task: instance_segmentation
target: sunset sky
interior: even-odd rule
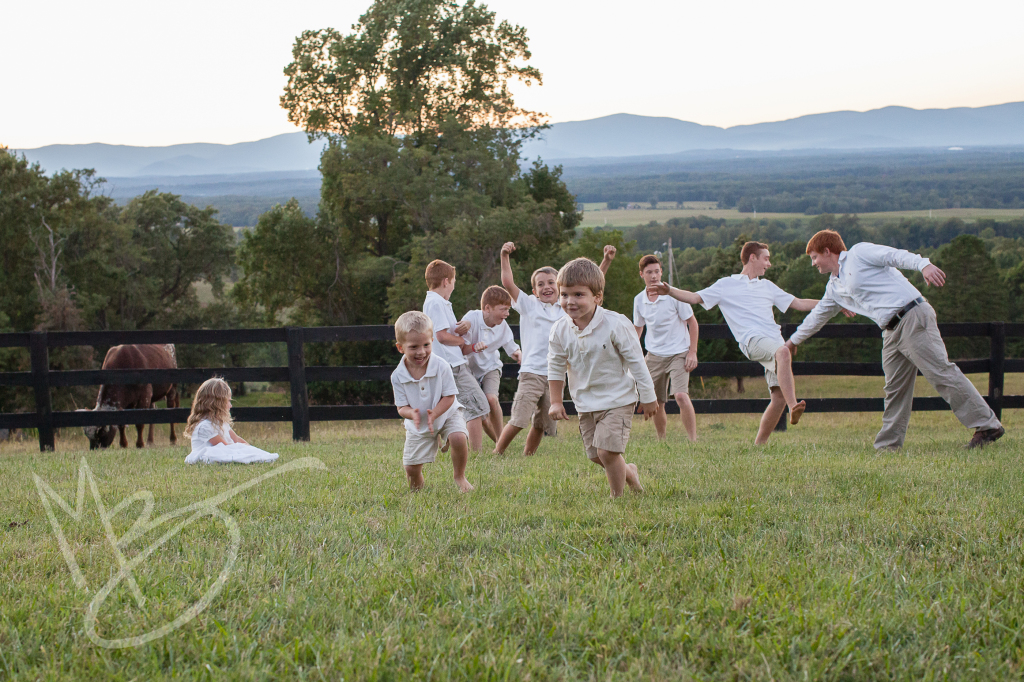
[[[535,66],[545,74],[543,87],[517,88],[519,104],[549,114],[551,122],[586,119],[620,112],[670,117],[722,127],[838,110],[865,110],[891,105],[925,108],[972,107],[1024,100],[1024,3],[1020,0],[977,0],[973,2],[883,0],[822,2],[805,0],[690,2],[570,2],[566,0],[498,0],[487,3],[499,17],[527,27]],[[172,3],[57,0],[45,3],[7,3],[4,9],[6,31],[0,43],[0,86],[5,102],[0,109],[0,144],[19,149],[51,144],[99,142],[150,146],[190,142],[241,142],[294,131],[278,103],[293,40],[303,30],[331,26],[345,31],[369,5],[369,0],[294,0],[289,3],[181,0]]]

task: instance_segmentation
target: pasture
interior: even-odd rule
[[[692,218],[703,216],[737,222],[755,218],[754,213],[742,213],[735,209],[671,208],[666,204],[664,208],[624,209],[607,210],[604,203],[584,204],[584,217],[580,227],[597,227],[620,228],[644,225],[652,221],[663,223],[672,218]],[[895,222],[903,218],[933,218],[939,220],[958,218],[969,222],[974,220],[986,218],[1005,220],[1024,217],[1024,209],[987,209],[963,208],[867,213],[858,214],[863,224],[873,224],[888,221]],[[813,217],[798,213],[767,213],[757,212],[756,219],[778,219],[788,221],[796,219],[808,220]]]

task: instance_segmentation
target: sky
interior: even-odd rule
[[[493,0],[486,3],[498,17],[526,27],[535,66],[544,74],[544,86],[514,88],[519,105],[548,114],[550,122],[588,119],[618,113],[668,117],[723,127],[784,119],[836,110],[866,110],[892,105],[923,108],[976,107],[1024,100],[1024,1],[1020,0],[829,0],[608,1],[604,0]],[[47,2],[3,1],[6,30],[0,44],[0,145],[24,149],[53,144],[102,143],[153,146],[192,142],[236,143],[297,131],[278,104],[294,39],[304,30],[331,27],[347,32],[371,0],[291,0],[286,3],[257,0],[178,0],[170,2],[51,0]]]

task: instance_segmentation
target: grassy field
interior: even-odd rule
[[[947,413],[915,413],[904,452],[876,454],[870,446],[880,415],[810,415],[762,449],[751,446],[757,415],[699,416],[699,443],[687,444],[673,420],[668,443],[656,442],[651,424],[635,421],[627,459],[637,462],[647,493],[611,501],[602,471],[586,461],[572,421],[534,457],[474,455],[468,470],[476,492],[457,495],[446,456],[426,468],[426,490],[409,493],[400,466],[402,432],[397,422],[315,424],[311,444],[292,444],[287,425],[239,425],[239,432],[289,462],[315,456],[327,466],[273,477],[219,505],[239,526],[238,556],[221,592],[196,619],[149,643],[116,651],[94,645],[85,632],[87,606],[117,567],[87,485],[84,514],[78,524],[53,504],[89,589],[75,587],[32,479],[36,473],[74,507],[79,461],[85,455],[107,509],[142,488],[155,494],[154,517],[244,483],[274,466],[185,467],[186,448],[87,452],[80,437],[61,439],[56,454],[40,455],[29,442],[0,445],[0,676],[11,679],[688,679],[1020,679],[1024,665],[1023,414],[1007,412],[1008,436],[982,452],[961,449],[969,434]],[[106,639],[139,635],[170,621],[212,586],[230,550],[223,523],[198,520],[157,550],[133,572],[146,602],[141,609],[123,582],[99,609],[95,633]],[[125,534],[144,507],[138,502],[112,519],[113,534]],[[163,526],[121,548],[130,559],[167,529]],[[751,379],[746,395],[760,397],[764,387]],[[805,394],[824,389],[807,381]]]
[[[703,215],[713,218],[721,218],[731,221],[740,221],[754,218],[754,213],[740,213],[737,209],[674,208],[605,210],[603,204],[585,204],[584,218],[581,227],[609,227],[620,228],[646,224],[652,221],[662,223],[674,217],[695,217]],[[969,209],[936,209],[932,211],[905,211],[870,213],[859,214],[862,222],[868,224],[885,221],[896,221],[902,218],[919,217],[931,217],[942,220],[950,218],[958,218],[969,221],[981,218],[990,218],[1003,220],[1024,217],[1024,209]],[[756,218],[790,220],[811,218],[803,214],[793,213],[764,213],[758,212]]]

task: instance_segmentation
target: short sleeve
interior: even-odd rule
[[[691,305],[682,301],[677,301],[677,307],[678,315],[681,320],[686,321],[694,315]]]
[[[643,317],[641,309],[641,301],[639,296],[634,298],[633,321],[633,325],[636,327],[643,327],[647,324]]]
[[[526,294],[524,291],[520,290],[520,294],[516,300],[512,303],[512,308],[522,315],[530,313],[532,307],[533,299],[532,295]]]
[[[773,292],[773,303],[781,312],[786,312],[796,297],[786,292],[772,282]]]
[[[707,311],[719,304],[721,300],[722,291],[721,280],[718,280],[708,288],[695,292],[702,298],[702,305]]]
[[[447,331],[449,327],[447,317],[439,304],[434,299],[427,299],[424,304],[423,311],[432,321],[434,329],[434,336],[436,339],[438,331]]]
[[[458,394],[458,389],[456,385],[451,367],[447,362],[439,367],[438,376],[441,382],[441,397],[453,396]]]
[[[194,436],[203,440],[208,441],[221,435],[211,422],[207,420],[202,420],[196,427],[193,432]]]
[[[398,407],[405,406],[410,404],[408,399],[406,393],[403,383],[396,378],[393,374],[391,380],[394,396],[394,404]]]

